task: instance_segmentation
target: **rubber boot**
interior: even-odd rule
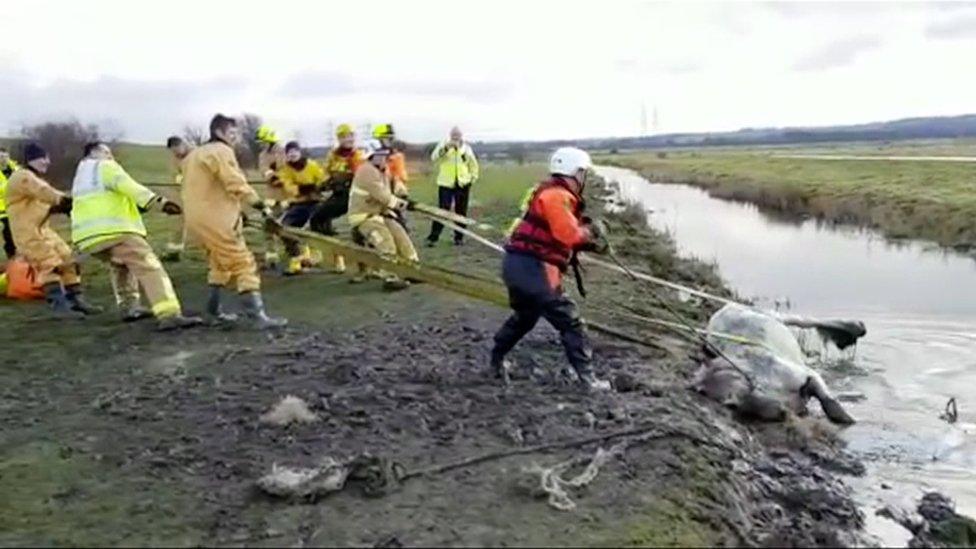
[[[128,308],[121,313],[122,321],[128,323],[135,322],[154,317],[153,313],[148,309],[139,305],[136,305]]]
[[[608,391],[612,389],[611,383],[609,381],[598,378],[593,372],[587,372],[579,375],[580,383],[583,389],[588,392],[593,392]]]
[[[165,262],[180,262],[185,246],[181,243],[168,242],[165,246],[164,252],[160,257],[161,260]]]
[[[189,328],[199,326],[203,324],[203,318],[192,316],[187,317],[180,314],[159,318],[157,321],[157,331],[163,332]]]
[[[267,316],[261,294],[258,292],[254,291],[240,294],[243,307],[247,318],[253,321],[257,328],[263,330],[284,328],[288,323],[287,319]]]
[[[265,252],[264,257],[264,268],[271,271],[278,271],[280,258],[278,253],[274,252]]]
[[[211,286],[207,304],[206,312],[209,320],[218,323],[232,323],[238,321],[238,315],[227,313],[223,311],[221,303],[221,286]]]
[[[60,283],[51,283],[44,286],[45,298],[51,309],[52,317],[59,319],[82,319],[86,316],[80,312],[75,310],[73,305],[69,300],[65,292]]]
[[[411,284],[409,282],[398,277],[392,277],[384,279],[382,286],[383,290],[389,292],[393,292],[405,290],[409,288]]]
[[[67,299],[71,304],[73,309],[86,315],[94,315],[104,313],[104,308],[90,303],[84,298],[80,285],[73,285],[67,287],[65,291]]]
[[[287,266],[283,274],[286,276],[295,276],[301,274],[303,270],[304,266],[302,259],[300,256],[289,258]]]
[[[496,379],[499,379],[503,385],[507,386],[511,384],[510,373],[513,366],[511,362],[503,358],[492,357],[491,364],[491,370]]]

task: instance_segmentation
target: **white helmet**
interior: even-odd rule
[[[554,152],[550,158],[549,169],[549,173],[572,177],[576,176],[578,170],[587,170],[591,169],[593,165],[589,154],[581,149],[574,147],[561,147]]]
[[[386,147],[377,139],[369,139],[364,142],[362,149],[365,158],[368,159],[377,154],[382,154],[389,155],[391,151]]]

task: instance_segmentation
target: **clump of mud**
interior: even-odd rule
[[[293,424],[304,424],[313,423],[319,420],[317,415],[311,411],[307,403],[300,398],[292,395],[288,395],[282,399],[270,410],[260,417],[260,422],[264,424],[279,426],[287,426]]]

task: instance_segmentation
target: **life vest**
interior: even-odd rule
[[[7,262],[4,276],[6,277],[6,289],[5,294],[8,298],[18,300],[37,300],[44,299],[44,293],[42,285],[37,280],[36,273],[29,263],[20,257],[16,257]]]
[[[362,164],[364,159],[361,152],[355,148],[350,148],[346,149],[337,147],[331,150],[326,160],[325,170],[328,175],[327,185],[335,190],[347,190],[350,185],[357,168]]]
[[[552,234],[549,224],[542,211],[539,196],[545,191],[556,187],[564,189],[573,195],[576,200],[573,214],[577,219],[581,219],[584,207],[583,199],[577,191],[563,178],[556,176],[537,185],[526,202],[523,215],[512,231],[505,247],[506,251],[530,255],[557,266],[564,272],[569,265],[574,251],[555,238]]]

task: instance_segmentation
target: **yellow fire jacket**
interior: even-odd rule
[[[67,246],[56,232],[49,227],[50,207],[58,204],[66,195],[55,189],[38,175],[28,169],[19,169],[10,176],[7,191],[7,205],[12,236],[17,247],[27,255],[39,261],[59,248],[66,248]]]
[[[237,240],[240,234],[242,205],[256,203],[261,199],[249,184],[237,161],[232,147],[220,141],[212,141],[191,152],[183,163],[184,180],[182,190],[186,229],[203,243]]]
[[[354,176],[350,192],[347,219],[354,228],[371,217],[384,214],[395,208],[400,200],[391,191],[390,181],[386,175],[367,161],[359,167]]]

